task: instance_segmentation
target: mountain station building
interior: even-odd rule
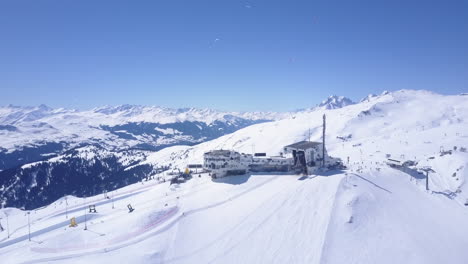
[[[203,169],[210,172],[210,175],[214,178],[218,178],[230,175],[238,175],[245,174],[249,172],[285,172],[293,170],[298,173],[311,174],[317,169],[322,166],[323,156],[322,147],[322,143],[316,142],[302,141],[284,147],[284,155],[276,156],[268,156],[264,153],[247,154],[238,152],[231,150],[214,150],[204,153],[204,158]],[[328,155],[325,150],[326,160]]]

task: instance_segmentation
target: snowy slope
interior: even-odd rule
[[[341,185],[336,198],[333,212],[327,234],[327,239],[322,251],[322,263],[465,263],[468,256],[466,249],[468,241],[468,226],[466,222],[468,215],[468,208],[442,195],[435,193],[428,193],[422,190],[422,182],[416,184],[408,180],[408,175],[388,168],[383,169],[379,172],[372,168],[357,174],[350,173]]]
[[[282,120],[250,126],[233,133],[199,145],[170,147],[147,156],[139,164],[167,165],[173,168],[184,168],[187,163],[201,162],[203,152],[217,148],[231,149],[249,153],[253,150],[275,155],[282,151],[283,146],[308,137],[311,128],[311,140],[320,140],[322,114],[327,113],[327,147],[330,154],[343,160],[348,167],[347,171],[332,171],[310,176],[258,174],[228,177],[212,181],[207,174],[195,175],[190,181],[176,186],[154,180],[131,185],[108,194],[115,199],[106,199],[101,195],[84,199],[68,197],[69,216],[79,217],[79,226],[75,228],[66,227],[65,204],[64,198],[31,214],[33,242],[27,240],[27,218],[23,211],[8,208],[1,211],[9,213],[11,238],[7,240],[5,231],[0,233],[0,256],[8,263],[40,263],[57,260],[61,263],[99,263],[108,262],[131,263],[442,263],[466,263],[468,253],[465,249],[468,239],[468,208],[464,206],[468,193],[465,185],[468,156],[462,149],[468,147],[468,96],[444,96],[424,91],[411,91],[405,90],[373,97],[360,103],[339,109],[300,113]],[[388,156],[404,161],[411,160],[419,163],[413,170],[398,170],[384,165]],[[84,203],[97,204],[98,211],[87,224],[88,231],[83,230]],[[435,172],[430,174],[430,191],[425,191],[425,179],[416,169],[423,166],[432,166]],[[125,206],[130,203],[136,210],[130,214]],[[441,150],[452,150],[452,154],[440,155]],[[160,177],[171,177],[164,174],[156,174]]]

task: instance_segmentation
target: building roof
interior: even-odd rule
[[[238,153],[230,150],[212,150],[203,154],[208,155],[223,156],[227,156],[227,157],[231,155],[231,153]]]
[[[322,145],[322,143],[320,142],[303,141],[299,142],[298,142],[284,147],[287,148],[304,149],[314,148],[314,147]]]

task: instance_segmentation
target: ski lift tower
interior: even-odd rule
[[[429,172],[434,173],[435,171],[429,166],[425,166],[421,168],[420,169],[420,170],[426,173],[426,190],[429,190],[429,182],[428,184],[429,176]]]

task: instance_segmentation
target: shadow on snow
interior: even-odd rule
[[[253,172],[255,173],[251,173],[240,175],[231,175],[219,178],[213,179],[212,180],[213,182],[218,183],[223,183],[227,184],[236,185],[242,184],[248,181],[250,177],[263,176],[273,176],[288,175],[292,175],[291,173],[285,172]]]

